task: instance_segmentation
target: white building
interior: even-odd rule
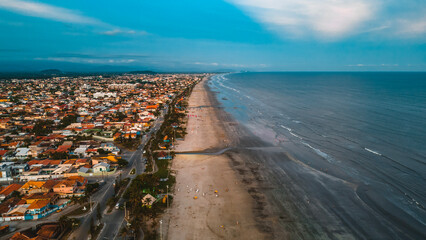
[[[30,149],[28,148],[17,148],[16,151],[15,158],[22,159],[24,159],[28,157],[29,155]]]
[[[107,172],[110,170],[110,165],[108,163],[102,162],[100,163],[99,163],[93,166],[93,171],[94,173]]]

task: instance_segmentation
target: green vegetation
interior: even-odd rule
[[[125,179],[117,181],[117,179],[114,186],[114,196],[113,196],[108,199],[106,204],[109,208],[108,207],[108,212],[111,212],[120,198],[128,184],[129,184],[130,180],[129,178],[125,178]]]
[[[88,202],[84,204],[79,206],[78,208],[72,211],[65,215],[67,217],[78,216],[89,212],[90,210],[90,203]],[[92,205],[96,203],[92,202]],[[87,210],[82,210],[85,208]]]
[[[101,223],[96,226],[94,223],[94,221],[92,217],[91,219],[89,233],[91,235],[91,239],[97,239],[97,237],[102,229],[104,225],[105,224]]]
[[[78,228],[80,224],[80,221],[77,219],[73,218],[69,218],[66,216],[61,216],[58,222],[62,229],[62,230],[64,233],[62,237],[62,239],[68,239],[69,234],[74,230]]]
[[[71,114],[66,116],[60,121],[59,128],[61,128],[61,129],[66,127],[73,123],[77,122],[77,117],[79,117],[75,114]]]
[[[128,138],[128,139],[123,137],[123,134],[122,136],[116,139],[115,142],[115,143],[123,148],[130,150],[135,150],[141,143],[142,135],[137,135],[136,138]]]
[[[120,158],[117,163],[119,166],[120,167],[122,168],[128,165],[128,161],[124,159]]]
[[[52,120],[38,120],[35,124],[33,128],[33,133],[37,136],[45,136],[52,132],[52,130],[54,123]]]
[[[159,144],[164,143],[163,138],[168,135],[169,139],[176,136],[182,137],[186,134],[185,129],[178,126],[184,122],[186,114],[181,112],[188,106],[184,98],[189,96],[195,84],[187,89],[181,94],[176,97],[171,103],[162,125],[156,135],[151,138],[144,148],[145,152],[144,156],[149,160],[146,166],[146,173],[137,176],[132,181],[123,196],[126,201],[126,205],[130,211],[131,223],[130,228],[123,229],[122,236],[132,232],[138,237],[140,228],[142,228],[144,235],[144,239],[157,239],[157,216],[162,213],[166,207],[167,201],[171,202],[173,198],[169,196],[164,202],[161,198],[166,194],[168,190],[171,190],[175,182],[175,176],[170,171],[169,167],[172,160],[157,160],[157,154],[155,150],[159,149]],[[149,206],[142,203],[142,198],[148,193],[155,197],[160,197],[158,201]],[[170,142],[165,146],[170,148]]]

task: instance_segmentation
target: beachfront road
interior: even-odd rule
[[[166,106],[159,117],[154,123],[152,127],[148,133],[142,138],[141,144],[131,157],[129,161],[129,167],[126,168],[126,172],[122,177],[128,177],[132,179],[145,171],[145,160],[143,157],[143,149],[153,133],[154,134],[159,130],[164,121],[164,117],[168,110],[168,106]],[[99,240],[115,239],[118,238],[119,232],[122,226],[127,223],[125,220],[125,215],[124,210],[118,209],[120,210],[115,209],[109,214],[105,214],[103,221],[105,225],[98,237]],[[136,170],[136,174],[130,176],[130,172],[134,167]],[[120,198],[118,202],[122,205],[124,203],[124,199]]]

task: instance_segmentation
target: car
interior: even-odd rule
[[[118,202],[115,206],[115,209],[119,209],[120,208],[120,204]]]

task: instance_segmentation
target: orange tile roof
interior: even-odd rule
[[[35,193],[28,196],[24,196],[23,199],[28,200],[36,200],[49,199],[49,200],[53,198],[56,194],[56,193],[51,192],[49,193]]]
[[[26,209],[40,209],[46,206],[50,203],[50,200],[46,199],[41,199],[43,200],[36,200],[35,202],[31,203],[29,207]]]
[[[13,192],[14,191],[16,191],[22,187],[22,186],[23,185],[14,183],[12,184],[11,184],[6,187],[2,190],[0,191],[0,195],[4,195],[7,196]]]
[[[2,156],[8,152],[10,150],[0,150],[0,156]]]
[[[62,181],[57,184],[56,184],[54,188],[58,188],[62,185],[65,185],[67,187],[71,187],[75,185],[76,185],[76,180],[64,180]]]
[[[30,166],[35,164],[39,164],[41,162],[38,160],[30,160],[27,164]]]
[[[75,164],[76,160],[67,160],[62,164],[71,164],[71,165]]]
[[[59,146],[56,150],[58,152],[64,152],[68,150],[71,146],[72,145],[63,145]]]
[[[39,236],[45,239],[49,239],[53,238],[56,233],[60,230],[60,226],[57,224],[51,224],[47,225],[43,225],[39,231],[37,233]]]
[[[61,164],[62,160],[50,160],[50,163],[48,164],[53,165],[57,165]]]
[[[84,177],[80,176],[71,176],[66,179],[71,180],[75,180],[81,183],[85,183],[86,181],[86,179]]]
[[[39,164],[43,164],[45,166],[50,164],[50,160],[43,160],[39,162],[41,163]],[[47,151],[46,150],[46,152],[47,152]]]
[[[25,183],[22,187],[22,189],[29,189],[29,188],[31,185],[34,189],[34,187],[41,188],[45,183],[45,181],[29,181]]]
[[[55,180],[47,180],[42,186],[42,188],[49,189],[49,190],[53,188],[59,181]]]
[[[31,238],[19,232],[15,233],[10,239],[11,240],[30,240]]]

